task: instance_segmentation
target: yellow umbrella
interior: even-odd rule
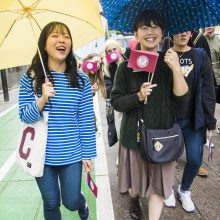
[[[40,30],[48,23],[52,21],[59,21],[65,23],[71,31],[73,39],[73,48],[76,49],[93,40],[104,36],[99,7],[99,0],[0,0],[0,69],[4,69],[12,67],[30,64],[32,58],[36,52],[37,48],[36,40],[40,34]]]

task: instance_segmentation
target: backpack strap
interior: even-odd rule
[[[193,42],[193,46],[195,47],[200,38],[203,34],[201,31],[196,37]]]

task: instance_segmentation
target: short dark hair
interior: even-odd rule
[[[145,25],[151,27],[151,22],[152,22],[156,25],[158,25],[161,29],[163,33],[164,31],[164,23],[161,17],[156,11],[152,10],[144,10],[137,16],[134,22],[133,29],[135,31],[137,31],[139,27],[141,27]]]

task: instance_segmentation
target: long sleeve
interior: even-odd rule
[[[204,112],[205,124],[209,130],[211,130],[215,129],[216,125],[216,119],[214,118],[215,106],[215,92],[214,81],[212,72],[212,68],[210,60],[208,58],[207,54],[204,52],[203,51],[202,58],[202,91],[201,89],[202,95],[202,103]]]
[[[120,112],[126,112],[138,107],[139,107],[140,103],[136,92],[131,93],[129,90],[130,90],[130,77],[128,77],[128,74],[132,74],[127,71],[127,61],[124,61],[124,62],[120,64],[116,73],[112,91],[111,96],[111,102],[113,106],[115,109],[116,110]]]
[[[41,115],[43,114],[39,112],[36,102],[35,97],[32,86],[32,83],[31,78],[30,80],[25,72],[21,79],[19,93],[19,116],[21,121],[28,124],[33,123],[39,120],[44,116]]]
[[[90,83],[88,77],[87,77],[85,81],[84,89],[83,94],[78,110],[78,116],[77,118],[79,126],[80,138],[82,149],[82,159],[91,159],[95,157],[96,157],[96,144],[95,127],[94,114],[92,93]]]

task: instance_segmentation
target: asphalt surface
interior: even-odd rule
[[[220,134],[214,133],[212,140],[215,146],[213,149],[213,158],[211,162],[208,162],[208,148],[204,147],[203,167],[207,169],[209,173],[207,178],[204,178],[197,176],[194,181],[190,189],[192,193],[192,199],[195,203],[196,209],[194,213],[188,213],[184,211],[179,201],[177,201],[175,208],[168,208],[164,207],[162,213],[161,220],[215,220],[220,220]],[[117,170],[116,161],[118,150],[118,143],[112,147],[108,147],[107,134],[107,123],[105,119],[105,102],[99,99],[101,118],[103,118],[102,123],[106,153],[111,191],[112,198],[115,218],[117,220],[130,220],[129,211],[128,212],[129,204],[129,194],[122,194],[118,193],[117,186]],[[176,190],[178,185],[181,180],[183,169],[185,162],[185,152],[184,155],[179,159],[177,167],[176,178],[176,183],[174,189]],[[143,198],[141,201],[143,215],[142,219],[148,219],[147,212],[147,199]],[[220,105],[216,104],[216,118],[220,120]]]
[[[215,146],[213,150],[213,158],[212,162],[208,162],[208,148],[204,147],[203,167],[207,169],[209,173],[207,178],[196,177],[191,187],[192,197],[196,207],[195,213],[187,213],[182,209],[181,205],[177,200],[177,207],[171,209],[164,207],[162,213],[161,220],[180,220],[178,219],[187,220],[220,220],[220,134],[215,133],[212,140]],[[118,150],[118,144],[112,147],[108,147],[107,134],[107,124],[105,116],[105,101],[99,98],[99,104],[101,121],[103,132],[104,144],[107,160],[108,173],[109,177],[111,194],[114,212],[115,220],[130,220],[129,211],[128,213],[129,203],[129,198],[128,194],[122,194],[118,193],[117,186],[117,170],[116,161]],[[5,103],[1,94],[0,96],[0,113],[8,109],[17,102],[17,89],[10,90],[10,102]],[[177,167],[175,190],[180,182],[185,162],[185,154],[179,159]],[[142,220],[147,219],[147,199],[141,199],[141,202],[143,214]],[[216,119],[220,118],[220,105],[216,104]],[[107,215],[105,219],[109,219]]]

